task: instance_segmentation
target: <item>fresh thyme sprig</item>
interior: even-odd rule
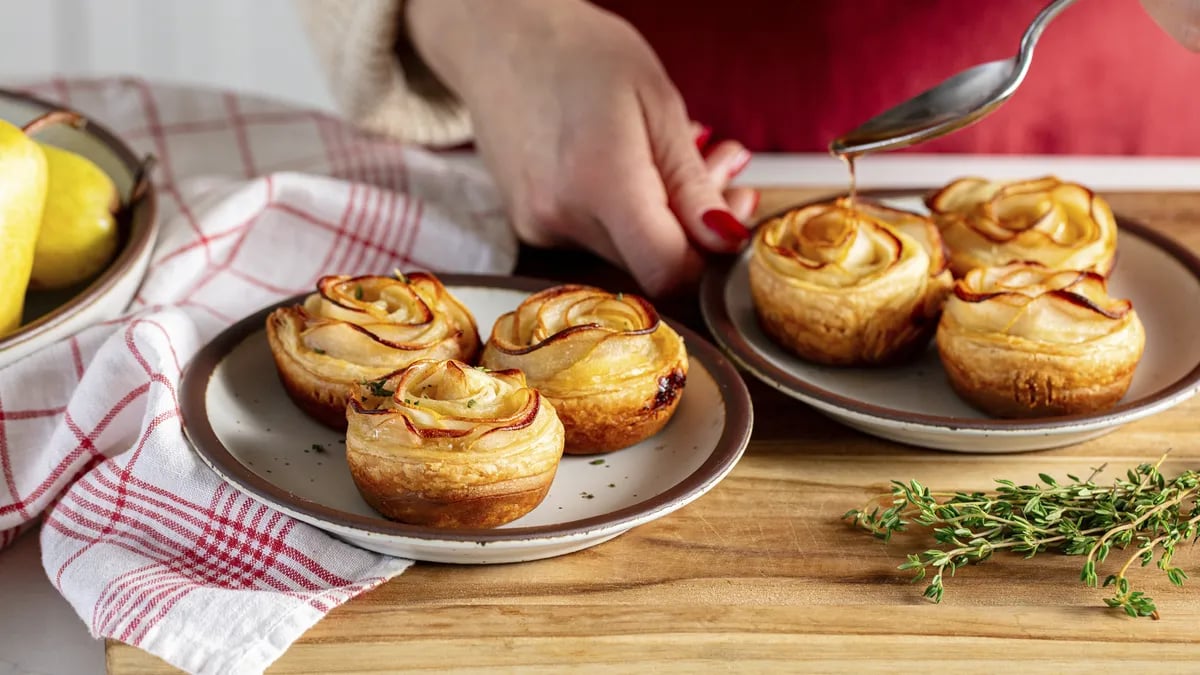
[[[1097,570],[1114,550],[1133,550],[1116,571],[1106,577],[1101,585],[1115,589],[1105,603],[1133,617],[1148,616],[1159,618],[1155,602],[1143,592],[1132,588],[1127,574],[1135,562],[1145,567],[1155,561],[1171,583],[1181,587],[1188,574],[1171,563],[1178,544],[1197,540],[1200,526],[1200,473],[1188,470],[1169,480],[1159,471],[1165,456],[1156,463],[1139,465],[1108,486],[1094,482],[1104,467],[1095,470],[1085,481],[1069,474],[1070,483],[1061,483],[1044,473],[1037,484],[1020,486],[1009,480],[997,480],[994,492],[933,492],[915,480],[905,483],[893,481],[890,494],[878,496],[863,509],[849,510],[844,517],[884,541],[913,525],[928,529],[939,546],[907,557],[898,569],[915,570],[914,583],[932,575],[923,596],[940,603],[946,579],[965,565],[983,562],[1000,550],[1023,554],[1026,559],[1047,551],[1085,558],[1079,578],[1089,587],[1101,586]]]

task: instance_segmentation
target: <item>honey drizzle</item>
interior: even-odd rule
[[[856,198],[857,192],[856,169],[855,161],[858,155],[851,154],[837,155],[846,164],[849,174],[849,186],[848,201],[850,206],[852,207]]]

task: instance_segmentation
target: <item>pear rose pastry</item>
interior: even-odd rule
[[[950,252],[951,270],[959,278],[975,267],[994,267],[1016,262],[1036,262],[1053,269],[1091,271],[1107,277],[1114,265],[1118,230],[1112,211],[1105,200],[1079,184],[1062,181],[1052,176],[1031,180],[999,182],[976,178],[964,178],[953,182],[926,200]]]
[[[552,405],[538,391],[528,386],[521,371],[486,371],[455,360],[422,360],[413,364],[401,374],[357,388],[347,408],[346,456],[353,480],[367,503],[386,517],[405,523],[446,528],[488,528],[511,522],[535,508],[546,496],[563,454],[563,427]]]
[[[652,305],[643,298],[628,294],[613,294],[597,288],[577,285],[563,285],[538,292],[525,299],[515,310],[499,317],[481,358],[482,365],[494,369],[521,369],[530,383],[551,401],[565,426],[567,454],[593,454],[622,449],[654,435],[669,421],[679,402],[688,370],[688,358],[683,339],[661,319]]]
[[[318,281],[317,292],[308,296],[303,304],[277,309],[266,320],[268,340],[283,387],[300,408],[317,420],[336,429],[346,428],[346,406],[353,388],[360,383],[382,379],[422,359],[457,359],[470,362],[478,353],[480,343],[473,315],[431,274],[417,272],[404,277],[327,275]]]
[[[1000,417],[1035,417],[1099,412],[1112,406],[1126,393],[1144,350],[1144,328],[1129,300],[1110,298],[1104,278],[1092,271],[1058,271],[1027,262],[992,268],[977,268],[958,281],[946,307],[935,338],[951,386],[962,398],[986,413]]]
[[[880,365],[904,360],[926,346],[953,282],[938,231],[930,219],[863,200],[843,199],[796,208],[765,222],[757,230],[752,244],[749,273],[752,298],[761,326],[775,342],[808,360],[828,365],[851,366]]]

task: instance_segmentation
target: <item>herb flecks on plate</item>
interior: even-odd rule
[[[844,517],[884,541],[912,526],[928,529],[939,546],[909,556],[899,569],[915,570],[914,582],[932,575],[923,595],[936,603],[943,598],[945,580],[963,566],[984,561],[999,551],[1018,553],[1028,559],[1046,551],[1084,558],[1080,578],[1088,587],[1104,586],[1115,589],[1105,603],[1133,617],[1159,617],[1153,598],[1133,588],[1127,575],[1135,563],[1144,567],[1154,563],[1175,586],[1182,586],[1187,574],[1171,562],[1178,544],[1197,540],[1200,521],[1200,473],[1189,470],[1169,479],[1159,471],[1164,458],[1155,463],[1139,465],[1108,485],[1094,482],[1104,467],[1095,470],[1085,481],[1069,474],[1065,484],[1044,473],[1034,485],[1018,485],[1008,480],[997,480],[994,492],[934,492],[916,481],[892,483],[891,493],[872,500],[865,508],[848,511]],[[1112,565],[1101,585],[1098,568],[1107,562],[1114,549],[1123,552]]]

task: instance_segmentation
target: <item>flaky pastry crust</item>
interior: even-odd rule
[[[749,274],[753,302],[762,327],[773,340],[807,360],[830,365],[880,365],[903,360],[927,345],[953,281],[936,227],[926,218],[862,200],[840,200],[797,208],[762,224],[756,231],[752,245]]]
[[[973,177],[956,180],[925,200],[950,252],[951,270],[957,278],[978,267],[995,267],[1017,262],[1035,262],[1055,270],[1087,270],[1107,277],[1114,265],[1118,233],[1116,221],[1107,202],[1085,187],[1050,176],[1031,180],[1000,182]]]
[[[563,285],[532,294],[512,312],[500,316],[483,351],[482,365],[495,369],[522,369],[530,384],[551,400],[565,427],[567,454],[595,454],[628,447],[657,433],[670,420],[680,400],[689,367],[683,339],[662,320],[648,301],[635,295],[610,293],[589,286]]]
[[[317,292],[307,297],[303,305],[280,308],[269,314],[266,323],[268,341],[284,389],[302,410],[323,423],[339,430],[346,427],[346,403],[355,384],[385,378],[422,359],[457,359],[470,362],[477,354],[481,345],[473,316],[432,274],[418,272],[403,276],[325,276],[317,283]]]
[[[1092,413],[1112,407],[1124,396],[1143,353],[1145,338],[1143,326],[1129,301],[1109,298],[1104,277],[1089,271],[1057,271],[1033,264],[1015,264],[1002,267],[974,270],[956,284],[938,328],[936,342],[951,386],[962,398],[984,412],[999,417],[1022,418]]]
[[[526,382],[520,371],[485,371],[454,360],[416,362],[398,376],[356,388],[347,409],[347,459],[353,479],[364,499],[384,516],[404,523],[449,528],[488,528],[511,522],[535,508],[547,495],[563,453],[563,428],[552,405]]]

